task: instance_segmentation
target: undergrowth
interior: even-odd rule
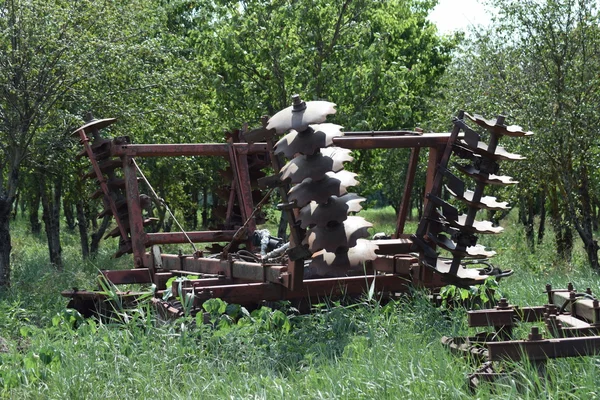
[[[123,319],[102,321],[82,318],[77,312],[65,309],[66,301],[59,292],[72,287],[95,288],[97,269],[127,267],[127,261],[111,260],[109,245],[93,261],[81,262],[73,235],[65,234],[64,248],[65,268],[59,272],[49,266],[43,239],[27,235],[23,220],[17,222],[14,232],[13,287],[0,298],[0,397],[13,399],[46,398],[273,398],[326,399],[472,398],[464,379],[476,366],[450,353],[440,343],[441,336],[463,336],[474,333],[466,326],[465,309],[434,308],[423,292],[417,291],[396,301],[381,303],[366,294],[361,301],[349,303],[327,302],[315,306],[312,313],[301,315],[288,304],[279,304],[277,309],[262,307],[252,312],[217,300],[205,304],[210,323],[187,317],[166,323],[158,320],[148,301],[129,309],[118,310]],[[580,289],[600,290],[600,278],[586,267],[577,253],[569,263],[556,263],[551,256],[552,240],[551,233],[532,255],[524,245],[521,229],[509,220],[506,233],[485,243],[500,253],[493,263],[501,267],[515,269],[515,275],[500,282],[499,289],[514,305],[537,305],[545,303],[544,287],[547,282],[562,288],[571,280]],[[527,362],[509,366],[514,375],[494,384],[484,385],[474,394],[478,398],[598,398],[600,360],[596,357],[550,360],[544,378]]]

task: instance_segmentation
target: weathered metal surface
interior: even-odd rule
[[[508,126],[504,124],[504,118],[498,118],[494,120],[490,120],[486,119],[481,116],[476,114],[473,116],[465,112],[465,116],[474,122],[490,131],[491,132],[499,135],[514,136],[516,137],[529,136],[533,135],[533,132],[529,131],[524,131],[523,128],[517,125],[512,125]]]
[[[348,187],[359,185],[359,182],[355,179],[357,174],[344,170],[336,173],[332,172],[327,173],[325,177],[317,181],[313,180],[309,178],[298,185],[291,188],[288,194],[289,201],[294,201],[297,207],[301,208],[313,201],[320,203],[324,203],[332,196],[342,196],[346,194]]]
[[[350,150],[332,147],[323,149],[319,152],[309,156],[303,155],[298,156],[289,161],[281,170],[280,175],[281,180],[289,180],[293,184],[301,183],[304,179],[309,178],[313,180],[319,180],[323,178],[327,172],[338,172],[344,168],[344,163],[354,160],[350,155]]]
[[[356,246],[358,239],[364,238],[369,236],[368,229],[373,225],[361,217],[355,216],[350,216],[341,223],[339,223],[323,227],[315,226],[308,231],[305,241],[311,251],[314,252],[324,249],[330,252],[335,252],[341,247],[347,249]]]
[[[229,144],[217,144],[136,144],[116,145],[111,147],[110,151],[110,155],[117,157],[128,155],[134,157],[164,157],[187,156],[212,156],[229,157]],[[234,143],[233,146],[239,154],[258,154],[267,152],[266,144],[262,143],[249,144],[247,143]]]
[[[303,131],[299,131],[293,130],[277,142],[274,148],[275,154],[283,154],[286,158],[290,159],[296,154],[312,155],[318,150],[332,145],[334,138],[343,136],[342,127],[339,125],[328,123],[312,125],[307,129]]]
[[[335,104],[325,101],[312,101],[306,102],[302,101],[298,95],[293,95],[293,105],[278,112],[269,119],[266,129],[269,130],[274,129],[278,135],[284,133],[292,129],[298,131],[302,131],[312,124],[317,124],[325,121],[328,115],[336,114]]]
[[[509,304],[502,298],[495,309],[468,311],[468,322],[470,327],[480,327],[489,326],[495,328],[496,334],[481,335],[477,341],[470,338],[444,338],[445,344],[461,342],[468,343],[463,350],[469,351],[474,348],[486,350],[487,367],[486,371],[479,370],[469,377],[482,378],[492,380],[504,375],[493,373],[493,363],[527,359],[542,366],[545,361],[552,358],[575,357],[600,354],[600,325],[598,321],[600,309],[597,299],[593,297],[589,289],[584,293],[575,292],[572,283],[567,290],[553,290],[550,284],[546,286],[546,292],[550,301],[543,306],[527,307],[520,308]],[[522,323],[538,323],[544,321],[546,332],[554,338],[546,338],[538,326],[534,325],[526,340],[513,340],[513,328]],[[475,387],[479,380],[475,379],[472,383]]]
[[[366,199],[353,193],[348,193],[342,196],[331,196],[325,203],[319,203],[312,201],[301,209],[297,218],[301,223],[301,227],[305,228],[313,226],[325,227],[328,223],[332,221],[340,223],[347,219],[349,212],[359,212],[363,207],[359,204]]]

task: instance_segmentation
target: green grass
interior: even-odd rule
[[[241,324],[195,325],[189,319],[166,324],[156,321],[151,309],[144,305],[128,312],[130,320],[127,324],[103,323],[93,320],[84,321],[76,330],[71,325],[78,317],[65,311],[66,300],[59,295],[60,291],[75,286],[91,288],[97,268],[125,267],[131,260],[111,260],[112,248],[105,247],[94,262],[80,262],[77,239],[66,233],[64,244],[65,270],[59,273],[49,266],[43,238],[34,238],[27,234],[24,221],[17,221],[14,231],[13,287],[0,298],[0,333],[7,351],[0,353],[0,398],[20,399],[193,398],[398,399],[450,399],[473,398],[467,389],[465,376],[475,368],[466,360],[450,354],[440,343],[440,337],[474,333],[467,328],[464,309],[448,312],[432,307],[421,294],[384,305],[366,300],[359,304],[323,306],[310,315],[288,314],[289,330],[275,320],[274,313],[269,310],[241,319]],[[515,269],[515,276],[500,282],[500,290],[514,304],[537,305],[545,303],[544,287],[547,282],[562,288],[571,280],[578,288],[600,290],[600,278],[586,267],[579,247],[570,264],[556,262],[553,257],[551,232],[533,255],[525,246],[523,232],[510,215],[505,234],[484,241],[500,253],[493,262],[502,267]],[[514,377],[479,389],[475,398],[556,398],[589,399],[598,397],[600,359],[595,357],[549,361],[547,378],[540,378],[533,368],[525,363],[514,364]],[[376,224],[375,232],[393,230],[395,217],[391,208],[380,211],[366,210],[363,216]]]

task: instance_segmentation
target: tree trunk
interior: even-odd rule
[[[534,215],[535,211],[533,205],[533,201],[528,197],[520,197],[519,208],[519,218],[525,229],[526,239],[529,249],[533,252],[535,251],[534,230]]]
[[[10,230],[10,216],[11,202],[7,197],[0,195],[0,294],[7,288],[10,287],[10,274],[11,270],[10,265],[11,241]]]
[[[207,228],[209,226],[208,217],[208,188],[205,186],[203,189],[203,198],[202,219],[202,223],[203,227]]]
[[[545,191],[541,191],[539,195],[538,202],[539,200],[540,219],[537,238],[537,244],[541,244],[544,238],[545,233],[546,211],[546,206],[545,204],[546,200],[546,196]]]
[[[16,198],[13,204],[11,218],[14,220],[12,221],[16,220],[17,215],[18,211],[18,203],[20,199],[21,195],[21,191],[17,192]]]
[[[579,219],[575,225],[582,240],[591,266],[595,271],[600,271],[600,264],[598,258],[598,253],[599,247],[597,241],[594,239],[592,207],[590,199],[589,186],[589,177],[587,169],[583,165],[580,176],[581,182],[579,189],[579,194],[581,218],[581,223]]]
[[[87,218],[83,201],[80,198],[76,203],[76,211],[81,247],[82,257],[84,260],[89,258],[90,252],[88,241],[88,229]]]
[[[30,198],[28,209],[29,209],[29,216],[30,228],[33,235],[39,235],[41,232],[41,223],[39,219],[40,194],[40,190],[34,190]]]
[[[569,261],[571,260],[573,244],[573,235],[571,227],[565,219],[561,212],[560,212],[558,196],[555,189],[549,189],[548,194],[550,202],[550,219],[555,232],[555,239],[557,254],[558,257],[563,260]]]
[[[73,211],[73,206],[72,202],[67,199],[67,197],[63,197],[63,212],[66,222],[67,228],[70,232],[74,231],[77,224],[75,219],[75,215]]]
[[[102,221],[98,228],[98,230],[91,235],[90,249],[90,253],[92,257],[96,256],[99,248],[99,244],[105,232],[108,227],[112,217],[110,216],[105,216]]]
[[[43,211],[43,217],[47,239],[50,258],[50,261],[59,272],[63,268],[62,259],[62,250],[60,240],[60,207],[62,192],[62,177],[58,176],[54,184],[54,187],[50,189],[50,193],[46,189],[44,184],[41,185],[41,196]],[[50,194],[52,194],[52,198],[50,198]]]

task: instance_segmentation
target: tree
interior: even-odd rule
[[[82,112],[94,109],[103,113],[118,108],[118,102],[110,102],[122,92],[141,90],[138,76],[151,77],[151,64],[162,52],[153,52],[160,43],[156,39],[156,26],[162,16],[153,0],[99,2],[87,0],[68,2],[56,0],[5,0],[0,3],[0,125],[0,289],[10,285],[10,258],[11,242],[8,216],[15,200],[20,181],[20,172],[24,161],[30,158],[33,149],[42,141],[47,145],[62,137],[81,121]],[[56,212],[46,214],[57,218]]]
[[[195,45],[198,56],[207,61],[204,69],[217,86],[215,105],[226,121],[256,121],[261,114],[271,115],[289,105],[291,94],[300,93],[305,100],[324,99],[338,103],[338,113],[328,120],[345,126],[346,130],[369,130],[413,128],[427,119],[431,109],[431,100],[437,84],[450,60],[450,54],[456,39],[441,38],[426,17],[436,2],[419,0],[405,1],[340,0],[334,1],[249,0],[245,1],[194,1],[184,25],[195,34],[189,36]],[[390,175],[373,160],[397,158],[398,151],[356,152],[356,164],[361,165],[362,189],[365,193],[376,192],[378,187],[402,187],[404,183],[403,171],[398,171],[398,181],[389,182]],[[389,191],[391,204],[399,204],[399,191]]]
[[[571,227],[576,230],[584,244],[590,265],[600,271],[597,242],[594,238],[594,226],[597,173],[600,118],[597,108],[600,97],[600,79],[597,73],[600,67],[600,42],[599,15],[595,2],[576,0],[519,1],[497,0],[489,2],[500,11],[489,31],[478,32],[473,42],[466,45],[452,71],[453,97],[467,100],[467,109],[475,109],[482,113],[503,112],[537,134],[529,141],[522,141],[513,148],[528,157],[528,161],[515,166],[514,174],[520,182],[517,195],[531,205],[538,197],[545,198],[556,234],[558,253],[568,257],[572,243]]]

